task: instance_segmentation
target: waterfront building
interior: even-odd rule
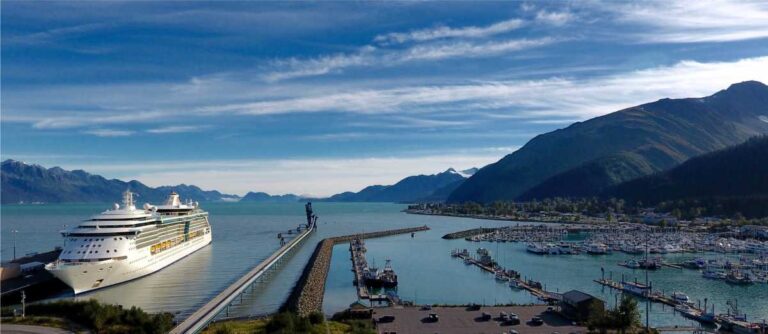
[[[587,293],[576,290],[572,290],[562,294],[562,300],[560,304],[562,313],[567,317],[574,320],[581,321],[587,320],[591,316],[591,312],[600,311],[604,310],[606,304],[602,300]]]

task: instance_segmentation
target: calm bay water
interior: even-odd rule
[[[313,236],[262,283],[230,310],[230,316],[267,313],[276,310],[287,296],[318,241],[331,236],[413,226],[428,225],[433,230],[419,233],[413,238],[409,235],[394,236],[366,241],[369,260],[383,266],[385,259],[390,259],[399,276],[398,292],[402,298],[423,303],[463,304],[468,302],[487,303],[537,303],[527,292],[513,290],[495,281],[492,275],[450,257],[450,249],[486,247],[500,263],[546,285],[547,289],[561,292],[577,289],[591,293],[613,304],[614,293],[593,282],[600,274],[601,266],[616,279],[622,275],[642,281],[645,274],[615,265],[630,256],[619,253],[610,255],[540,256],[526,253],[523,244],[476,242],[440,239],[446,233],[481,226],[506,226],[508,222],[403,214],[403,205],[376,203],[314,203],[315,211],[320,216],[318,233]],[[213,244],[154,274],[131,282],[86,294],[76,298],[95,298],[105,302],[139,306],[151,312],[170,311],[183,318],[278,248],[277,234],[304,221],[302,203],[263,204],[259,203],[206,203],[202,207],[209,211],[213,232]],[[15,229],[18,255],[49,250],[63,243],[58,231],[109,207],[105,204],[67,204],[69,205],[2,206],[2,260],[10,260]],[[697,271],[666,269],[649,273],[654,286],[665,291],[684,291],[694,300],[708,299],[716,304],[716,312],[725,311],[725,300],[737,299],[741,310],[754,320],[768,318],[768,285],[763,284],[741,287],[703,279]],[[329,314],[343,309],[356,300],[347,244],[335,246],[326,290],[324,311]],[[651,322],[656,325],[692,324],[668,308],[651,304]],[[71,298],[71,293],[58,297]],[[671,255],[686,258],[692,255]]]

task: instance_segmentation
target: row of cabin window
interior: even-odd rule
[[[91,238],[87,239],[82,240],[84,241],[103,241],[106,239],[104,238]],[[121,237],[116,237],[112,239],[115,241],[124,239]],[[70,241],[77,241],[77,239],[75,238],[70,238]]]
[[[98,254],[99,251],[97,250],[95,251],[88,251],[89,254],[94,253]],[[66,254],[70,254],[72,253],[71,249],[70,251],[67,251]],[[81,252],[81,251],[77,251],[76,254],[80,254]],[[106,253],[110,253],[110,250],[106,250]],[[82,253],[85,254],[86,252],[87,251],[82,251]],[[115,254],[117,251],[115,248],[114,250]]]

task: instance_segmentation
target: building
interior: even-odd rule
[[[562,314],[571,319],[579,321],[584,321],[590,318],[592,312],[597,309],[601,311],[604,310],[605,305],[604,301],[589,294],[576,290],[572,290],[562,294],[562,300],[560,304]]]
[[[359,301],[355,301],[357,302],[352,303],[347,310],[350,318],[357,319],[370,319],[373,313],[373,309],[365,305]]]

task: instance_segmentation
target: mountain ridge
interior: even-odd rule
[[[692,157],[743,142],[750,137],[768,132],[768,125],[765,107],[768,103],[768,87],[754,80],[735,84],[704,98],[663,99],[614,112],[534,137],[520,149],[481,169],[450,194],[448,202],[491,202],[497,200],[517,200],[546,197],[584,195],[565,190],[576,189],[580,180],[573,177],[590,177],[589,185],[596,189],[585,195],[594,195],[600,190],[630,179],[671,168]]]
[[[149,187],[136,180],[124,181],[117,179],[108,179],[98,175],[92,174],[80,169],[68,171],[57,166],[48,168],[35,164],[30,164],[10,159],[2,161],[0,176],[2,180],[2,203],[31,203],[36,202],[53,203],[76,202],[94,202],[105,203],[121,198],[121,193],[128,189],[138,194],[140,201],[159,203],[165,200],[171,191],[176,191],[182,198],[198,201],[233,201],[238,200],[239,196],[226,194],[213,190],[203,190],[197,186],[183,184],[172,186]]]
[[[446,189],[451,191],[468,177],[475,172],[478,168],[472,168],[460,171],[453,168],[449,168],[439,173],[427,175],[423,174],[411,176],[404,178],[392,185],[375,185],[366,187],[358,192],[345,192],[333,195],[321,200],[325,201],[344,202],[405,202],[428,201],[443,201],[449,193]]]

